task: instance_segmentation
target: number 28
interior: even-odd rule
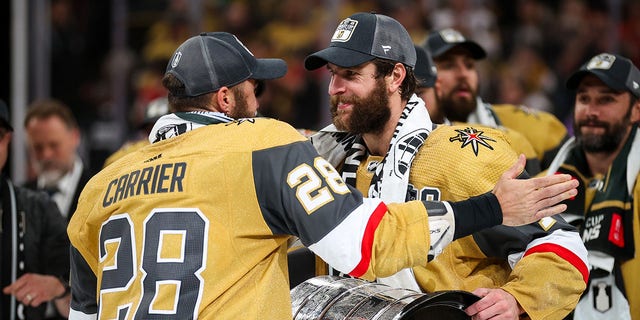
[[[206,265],[206,243],[208,236],[209,222],[198,209],[167,209],[153,211],[145,220],[143,226],[143,242],[140,266],[137,267],[136,248],[133,224],[128,214],[114,215],[102,225],[100,236],[100,259],[103,266],[100,291],[100,318],[107,316],[122,319],[130,318],[132,304],[116,306],[108,302],[110,293],[116,293],[128,290],[136,278],[138,269],[142,274],[141,296],[135,314],[135,319],[188,319],[197,317],[197,311],[203,291],[203,280],[200,275]],[[103,309],[106,305],[110,310]]]
[[[309,215],[324,205],[334,200],[333,193],[340,194],[346,194],[351,192],[342,179],[339,174],[328,161],[320,157],[315,157],[313,167],[308,164],[304,163],[291,170],[287,177],[287,182],[290,187],[295,189],[297,198]],[[326,186],[322,184],[324,179]]]

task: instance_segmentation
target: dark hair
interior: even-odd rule
[[[406,75],[400,87],[401,93],[401,98],[408,101],[415,91],[417,87],[417,80],[414,73],[413,68],[403,64],[406,71]],[[372,60],[377,70],[376,77],[386,76],[391,74],[395,66],[396,62],[389,60],[377,58]]]
[[[169,91],[168,98],[169,110],[174,111],[184,111],[196,109],[202,109],[204,110],[209,109],[211,95],[215,93],[208,93],[193,97],[187,96],[185,94],[185,84],[174,75],[169,73],[164,76],[162,80],[163,86]]]
[[[74,116],[69,107],[60,101],[53,99],[47,99],[45,100],[38,100],[29,105],[27,113],[24,122],[24,126],[27,127],[28,123],[33,119],[43,119],[51,117],[59,117],[69,129],[74,129],[78,128],[78,124]]]

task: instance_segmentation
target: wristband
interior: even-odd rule
[[[70,292],[71,291],[69,283],[61,276],[60,276],[57,278],[63,286],[64,288],[64,292],[61,294],[53,298],[53,300],[57,300],[66,297]]]
[[[502,223],[502,211],[496,196],[492,192],[488,192],[479,196],[472,197],[466,200],[450,203],[454,214],[456,226],[454,235],[454,239],[464,237],[480,230],[498,225]]]

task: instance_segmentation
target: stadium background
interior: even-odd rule
[[[356,11],[373,11],[389,15],[400,21],[410,32],[416,43],[421,43],[429,30],[452,26],[482,45],[490,56],[479,64],[482,97],[489,102],[523,104],[553,113],[571,129],[569,121],[571,98],[564,88],[565,78],[589,57],[601,52],[617,52],[630,58],[640,66],[640,0],[372,0],[111,0],[107,1],[75,0],[10,0],[0,3],[0,19],[3,31],[0,37],[3,47],[0,65],[0,95],[10,106],[16,129],[9,169],[12,177],[20,184],[28,175],[21,121],[28,103],[40,98],[53,97],[69,105],[78,119],[83,133],[82,153],[93,169],[98,170],[107,156],[133,135],[142,118],[144,106],[154,98],[165,94],[160,82],[167,60],[176,47],[189,37],[202,31],[226,31],[234,33],[259,57],[281,57],[288,61],[288,76],[269,83],[267,92],[260,98],[262,114],[288,122],[297,128],[318,129],[328,123],[326,87],[327,76],[324,70],[308,72],[303,69],[303,60],[306,55],[325,46],[339,21]]]

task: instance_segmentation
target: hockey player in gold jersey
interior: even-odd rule
[[[429,115],[433,123],[440,124],[446,122],[446,117],[445,113],[438,104],[436,94],[436,90],[437,69],[429,52],[424,46],[415,45],[416,53],[416,64],[414,70],[417,82],[416,94],[424,101],[429,113]],[[524,154],[527,159],[527,166],[525,167],[528,173],[533,174],[540,172],[540,162],[536,151],[527,138],[519,132],[499,125],[497,129],[501,130],[511,141],[511,144],[516,152]],[[480,127],[480,124],[474,124],[475,127]],[[491,128],[496,126],[487,126]]]
[[[540,169],[546,169],[563,142],[568,139],[567,131],[563,123],[550,113],[529,108],[525,106],[503,105],[486,103],[478,96],[479,84],[479,77],[476,68],[476,60],[486,58],[486,53],[482,47],[475,42],[467,39],[458,31],[454,29],[433,30],[429,35],[425,47],[430,51],[438,69],[438,88],[437,93],[438,107],[445,115],[446,119],[445,123],[469,123],[495,127],[505,127],[515,131],[526,137],[535,150]],[[530,172],[536,174],[539,172]]]
[[[290,126],[277,120],[253,118],[258,108],[255,92],[262,80],[282,77],[287,69],[281,59],[256,59],[235,36],[220,31],[191,37],[177,49],[168,65],[163,84],[169,91],[169,107],[177,112],[160,117],[149,136],[151,144],[119,159],[98,173],[85,187],[68,230],[71,241],[71,319],[291,319],[286,259],[287,241],[296,235],[310,249],[343,272],[368,279],[391,274],[403,267],[426,264],[429,254],[434,255],[452,240],[486,227],[527,223],[564,210],[554,204],[575,194],[574,182],[562,175],[528,180],[514,179],[524,166],[524,161],[517,162],[491,192],[460,202],[438,202],[416,201],[404,204],[387,204],[379,199],[367,199],[343,181],[333,166],[319,156],[309,141]],[[398,236],[397,228],[403,229],[402,237]]]
[[[401,202],[415,199],[456,201],[487,192],[516,157],[508,137],[503,131],[482,126],[434,126],[431,122],[423,101],[414,94],[415,80],[413,70],[416,60],[415,49],[408,33],[395,19],[379,14],[357,13],[342,21],[337,28],[329,46],[307,57],[304,65],[311,70],[326,66],[331,76],[328,92],[331,99],[331,112],[334,123],[310,138],[320,153],[339,169],[345,181],[370,197],[380,198],[386,202]],[[561,319],[573,309],[585,287],[588,276],[587,253],[575,228],[557,216],[516,228],[494,227],[454,241],[427,264],[403,270],[391,277],[378,278],[379,282],[427,292],[442,290],[470,290],[483,298],[466,309],[474,319],[513,319],[525,314],[534,319]],[[396,237],[403,239],[405,234],[399,231]]]

